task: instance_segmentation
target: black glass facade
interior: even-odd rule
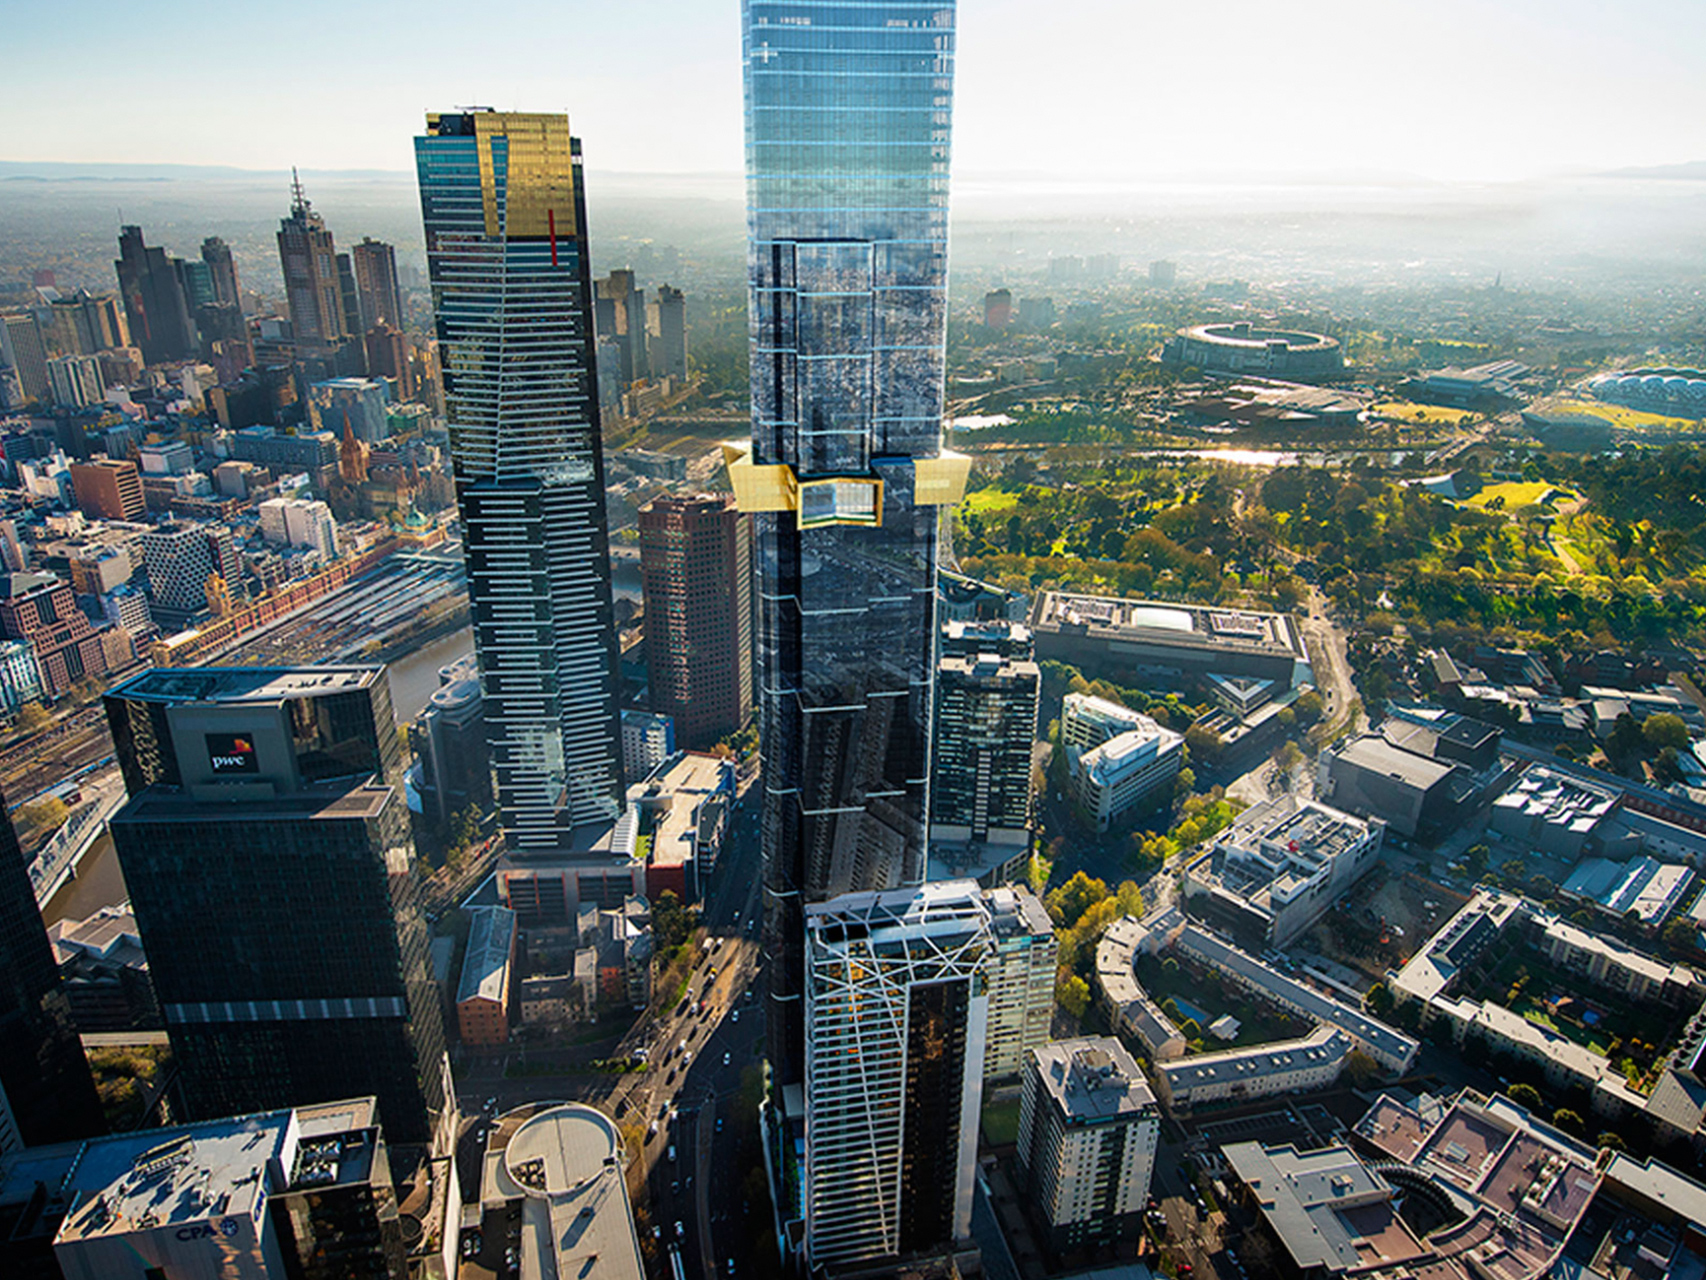
[[[426,1142],[442,1093],[443,1030],[407,810],[397,784],[401,758],[382,669],[340,669],[329,688],[317,690],[308,674],[271,672],[270,700],[226,683],[177,685],[143,676],[108,695],[108,710],[132,799],[112,821],[111,830],[179,1068],[181,1090],[190,1118],[203,1119],[367,1095],[377,1096],[385,1129],[397,1142]],[[218,775],[191,788],[172,782],[203,759],[203,739],[218,753],[245,734],[201,731],[228,723],[255,726],[252,741],[269,770]]]
[[[65,1142],[95,1136],[105,1128],[93,1081],[61,987],[60,977],[16,835],[0,797],[0,1090],[25,1145]]]
[[[953,3],[748,1],[743,4],[746,112],[753,465],[788,472],[786,509],[755,507],[760,601],[759,654],[771,1058],[780,1084],[800,1079],[803,1048],[803,905],[848,891],[919,883],[924,876],[939,496],[921,496],[925,467],[941,456],[949,139],[954,29]]]

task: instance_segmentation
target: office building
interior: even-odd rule
[[[138,521],[144,518],[147,508],[138,467],[134,461],[96,458],[86,463],[74,462],[69,466],[76,503],[86,516],[99,520]]]
[[[32,645],[28,641],[19,639],[0,639],[0,708],[9,713],[16,713],[25,702],[38,701],[44,696],[41,673]]]
[[[984,903],[990,914],[992,946],[985,970],[989,994],[989,1011],[984,1068],[985,1081],[1019,1075],[1027,1052],[1048,1042],[1054,1008],[1058,950],[1052,922],[1040,899],[1025,886],[1014,884],[984,890]]]
[[[618,713],[619,655],[611,591],[599,409],[595,397],[590,283],[578,144],[564,115],[481,112],[429,115],[416,154],[474,630],[501,812],[511,851],[520,858],[591,849],[597,838],[572,836],[575,828],[609,828],[625,798]]]
[[[993,653],[974,656],[947,656],[937,664],[932,801],[932,839],[962,839],[1028,848],[1031,812],[1032,751],[1035,742],[1040,673],[1035,662],[1001,657]]]
[[[633,270],[620,269],[597,281],[595,300],[596,331],[599,338],[613,340],[616,344],[619,358],[621,383],[624,388],[650,375],[646,338],[646,308],[643,288],[638,288]]]
[[[46,354],[41,332],[34,315],[28,312],[0,312],[0,363],[13,369],[26,399],[46,403],[51,393]]]
[[[987,328],[1004,329],[1011,323],[1013,316],[1013,300],[1011,291],[1005,288],[1001,288],[986,293],[984,300],[984,323]]]
[[[363,333],[383,322],[401,331],[405,322],[393,245],[366,237],[349,251],[357,290]]]
[[[339,459],[339,438],[328,431],[287,434],[268,426],[255,425],[232,432],[230,440],[231,455],[234,460],[252,462],[280,472],[307,472],[313,478],[329,467],[335,469]]]
[[[1048,1230],[1048,1244],[1054,1253],[1135,1238],[1141,1231],[1159,1143],[1160,1110],[1143,1074],[1127,1049],[1114,1037],[1083,1037],[1034,1047],[1026,1057],[1017,1151],[1029,1194]]]
[[[1131,600],[1050,591],[1039,593],[1030,618],[1038,661],[1054,659],[1077,667],[1088,676],[1146,688],[1188,689],[1205,682],[1210,675],[1249,677],[1274,681],[1281,689],[1290,689],[1301,665],[1308,664],[1308,656],[1295,622],[1289,615],[1166,602]]]
[[[75,410],[87,408],[102,402],[105,390],[105,381],[101,372],[99,360],[92,356],[65,356],[50,359],[46,362],[52,402],[56,407]]]
[[[1068,749],[1090,750],[1123,733],[1141,730],[1154,723],[1150,718],[1121,704],[1087,694],[1070,693],[1064,696],[1060,722],[1062,747]]]
[[[508,1043],[512,1018],[515,956],[518,931],[515,913],[500,906],[469,908],[470,926],[456,1001],[458,1032],[464,1046],[479,1048],[498,1048]]]
[[[167,361],[187,359],[195,355],[195,333],[191,316],[174,264],[162,248],[146,246],[140,226],[124,226],[119,239],[120,257],[115,263],[120,293],[123,298],[131,339],[141,350],[144,362],[150,365]]]
[[[666,283],[660,286],[652,307],[650,368],[655,377],[686,380],[688,372],[684,293]]]
[[[1160,288],[1172,288],[1177,282],[1177,268],[1174,262],[1166,260],[1153,260],[1148,265],[1148,277],[1150,286]]]
[[[229,1276],[252,1280],[338,1280],[357,1275],[407,1280],[410,1254],[384,1133],[375,1120],[373,1098],[356,1099],[118,1135],[40,1153],[30,1171],[49,1194],[40,1211],[52,1236],[52,1257],[65,1280],[153,1280],[166,1276]],[[441,1239],[443,1223],[431,1222],[427,1231]]]
[[[487,745],[484,706],[477,665],[471,654],[439,671],[440,684],[410,729],[411,744],[419,764],[410,779],[425,814],[446,832],[453,819],[470,809],[483,816],[492,808],[493,798],[489,749]]]
[[[1315,923],[1342,894],[1376,864],[1385,828],[1379,819],[1365,821],[1323,804],[1285,794],[1248,809],[1202,854],[1189,863],[1183,890],[1194,914],[1228,933],[1251,951],[1285,947]]]
[[[269,544],[310,549],[316,551],[328,562],[337,558],[339,551],[337,522],[326,502],[315,500],[276,498],[261,503],[258,509],[259,525],[263,537]]]
[[[696,494],[688,497],[656,497],[639,511],[646,647],[651,708],[673,719],[677,739],[687,749],[705,749],[744,726],[752,711],[751,517],[740,513],[731,495]]]
[[[130,339],[122,303],[116,294],[91,295],[86,289],[80,289],[70,296],[54,298],[45,309],[44,337],[46,345],[53,353],[61,356],[92,355],[115,348],[128,346]],[[44,314],[38,309],[38,318]]]
[[[63,696],[85,679],[100,680],[110,668],[102,630],[97,630],[76,603],[70,584],[52,574],[15,572],[0,574],[0,634],[10,640],[27,642],[32,650],[44,694],[52,700]]]
[[[217,569],[208,529],[200,524],[179,521],[165,523],[147,531],[142,537],[150,594],[157,605],[166,610],[192,615],[208,607],[208,580]]]
[[[242,300],[235,263],[229,246],[218,235],[203,239],[200,252],[202,260],[209,270],[213,294],[212,302],[224,307],[241,307]]]
[[[155,669],[116,687],[104,696],[108,721],[130,798],[110,826],[180,1074],[181,1092],[191,1115],[203,1118],[368,1094],[378,1097],[382,1121],[398,1142],[428,1142],[445,1105],[441,1004],[430,970],[421,888],[403,795],[401,754],[383,667]]]
[[[105,1125],[56,962],[12,823],[0,802],[0,1153],[24,1145],[64,1142],[89,1137],[104,1130]]]
[[[847,894],[803,909],[809,973],[805,992],[804,1169],[797,1202],[803,1210],[803,1248],[813,1267],[834,1271],[921,1255],[936,1256],[952,1242],[968,1238],[989,1002],[984,973],[990,948],[989,915],[975,883],[952,880],[887,891]],[[792,1216],[793,1204],[785,1200],[784,1221]]]
[[[290,214],[280,222],[277,240],[293,338],[297,348],[312,352],[338,346],[349,332],[345,323],[342,288],[338,274],[334,241],[321,216],[313,211],[293,170]]]
[[[1103,832],[1168,799],[1183,763],[1184,737],[1169,729],[1164,729],[1147,716],[1141,716],[1142,726],[1119,734],[1086,751],[1076,747],[1066,747],[1071,797],[1097,831]]]
[[[755,0],[742,10],[747,110],[749,313],[753,338],[752,446],[725,448],[740,510],[754,513],[761,616],[759,631],[769,1053],[779,1089],[801,1080],[805,1055],[803,905],[848,892],[919,884],[927,854],[930,706],[934,667],[938,515],[962,494],[970,460],[943,453],[941,433],[954,8],[949,4],[849,4],[831,26],[803,26],[785,3]]]

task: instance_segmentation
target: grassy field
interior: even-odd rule
[[[1673,417],[1595,401],[1563,400],[1546,405],[1546,412],[1590,415],[1608,421],[1618,428],[1629,430],[1651,429],[1668,430],[1696,428],[1699,424],[1692,420]]]
[[[1575,500],[1578,496],[1574,492],[1543,481],[1531,482],[1511,482],[1489,485],[1480,492],[1465,501],[1464,505],[1477,510],[1485,510],[1498,499],[1503,499],[1494,509],[1512,512],[1525,506],[1558,500]]]
[[[1371,408],[1372,415],[1385,419],[1415,425],[1446,425],[1455,426],[1478,419],[1481,415],[1474,411],[1402,401],[1387,401],[1374,404]]]
[[[992,486],[967,493],[961,504],[960,510],[965,513],[974,513],[985,517],[1008,512],[1018,508],[1020,495]]]
[[[1021,1103],[1017,1098],[1009,1101],[988,1103],[983,1108],[981,1118],[982,1135],[985,1143],[992,1147],[1011,1145],[1017,1140],[1020,1122]]]

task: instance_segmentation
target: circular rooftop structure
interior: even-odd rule
[[[1343,367],[1341,344],[1330,336],[1303,331],[1271,329],[1243,321],[1230,323],[1198,325],[1180,330],[1163,352],[1167,362],[1182,366],[1193,366],[1207,373],[1234,375],[1260,375],[1287,378],[1327,377],[1340,373]]]
[[[543,1111],[524,1122],[509,1140],[504,1153],[504,1168],[516,1185],[529,1195],[552,1200],[569,1194],[601,1176],[608,1167],[621,1168],[623,1144],[615,1123],[596,1109],[572,1102]]]

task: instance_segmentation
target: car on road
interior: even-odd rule
[[[719,1133],[723,1132],[724,1126],[724,1117],[718,1116],[716,1123],[715,1130]]]
[[[668,1147],[667,1152],[667,1157],[670,1162],[675,1162],[677,1158],[677,1152],[675,1144],[671,1143]]]
[[[679,1220],[675,1223],[675,1232],[678,1239],[685,1240],[685,1228],[683,1222]]]
[[[728,1067],[731,1063],[731,1055],[728,1051],[723,1054],[723,1066]]]
[[[740,1013],[739,1009],[731,1010],[731,1020],[735,1023],[739,1023]]]
[[[648,1139],[656,1136],[659,1130],[658,1122],[655,1120],[649,1124],[647,1132]]]

